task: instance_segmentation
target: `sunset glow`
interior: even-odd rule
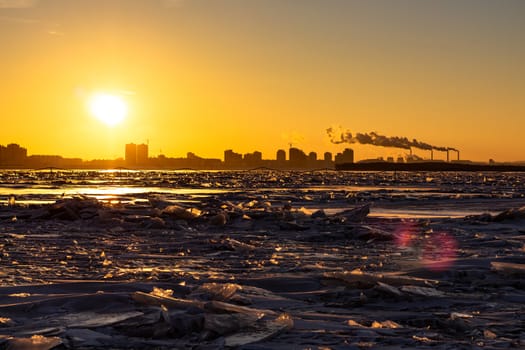
[[[416,349],[517,348],[525,346],[525,258],[525,0],[0,0],[0,344],[7,349],[233,349],[292,349],[395,348]]]
[[[126,104],[123,99],[115,95],[103,94],[96,94],[90,98],[89,103],[89,108],[92,115],[108,126],[114,126],[122,122],[127,115],[128,109]]]
[[[151,156],[165,155],[179,157],[191,152],[203,157],[222,158],[224,150],[230,149],[242,153],[260,151],[266,159],[274,158],[278,149],[288,149],[290,144],[307,152],[341,152],[346,147],[354,148],[356,160],[378,157],[406,157],[408,150],[357,144],[333,144],[325,132],[330,127],[420,140],[432,145],[457,148],[465,161],[525,161],[525,141],[520,132],[525,128],[525,64],[525,2],[516,0],[488,1],[469,0],[419,1],[356,1],[293,1],[289,0],[245,1],[140,0],[95,2],[84,0],[8,1],[0,10],[0,41],[2,45],[2,79],[0,83],[0,113],[5,121],[0,129],[0,142],[15,142],[27,147],[29,154],[53,154],[90,159],[122,157],[125,143],[150,141]],[[86,108],[86,101],[93,92],[107,93],[124,92],[125,103],[116,101]],[[111,136],[112,143],[92,143],[93,132],[102,125],[99,120],[109,126],[119,126],[119,132]],[[415,149],[416,156],[430,159],[430,151]],[[435,151],[434,158],[446,161],[446,152]]]

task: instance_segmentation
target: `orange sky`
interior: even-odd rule
[[[354,132],[376,132],[390,136],[405,136],[435,145],[459,148],[464,159],[505,161],[524,160],[525,138],[520,135],[525,128],[525,1],[456,0],[442,1],[394,0],[359,1],[343,0],[266,0],[262,1],[228,0],[89,0],[0,0],[1,79],[0,84],[0,145],[15,142],[27,147],[29,154],[56,154],[87,159],[123,157],[125,143],[150,141],[150,155],[184,156],[189,150],[201,156],[222,158],[223,151],[230,148],[241,153],[262,150],[264,158],[274,158],[276,150],[292,143],[308,152],[341,151],[346,145],[332,145],[324,132],[330,126],[341,126]],[[129,115],[123,123],[111,128],[93,117],[86,107],[88,97],[97,91],[121,95],[129,104]],[[357,159],[405,154],[405,150],[353,145]],[[427,158],[427,151],[415,151]]]

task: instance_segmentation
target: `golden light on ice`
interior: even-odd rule
[[[91,97],[88,103],[89,109],[92,115],[101,121],[109,126],[114,126],[122,122],[125,118],[127,114],[128,110],[126,102],[120,97],[115,95],[107,94],[99,93],[101,94],[96,94]]]

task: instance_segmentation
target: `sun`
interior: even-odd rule
[[[102,93],[92,95],[88,102],[89,109],[92,115],[104,123],[109,126],[114,126],[122,122],[128,114],[128,108],[126,103],[120,96]]]

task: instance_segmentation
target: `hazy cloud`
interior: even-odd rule
[[[0,9],[6,9],[25,8],[29,8],[35,6],[37,2],[37,0],[0,0]]]

